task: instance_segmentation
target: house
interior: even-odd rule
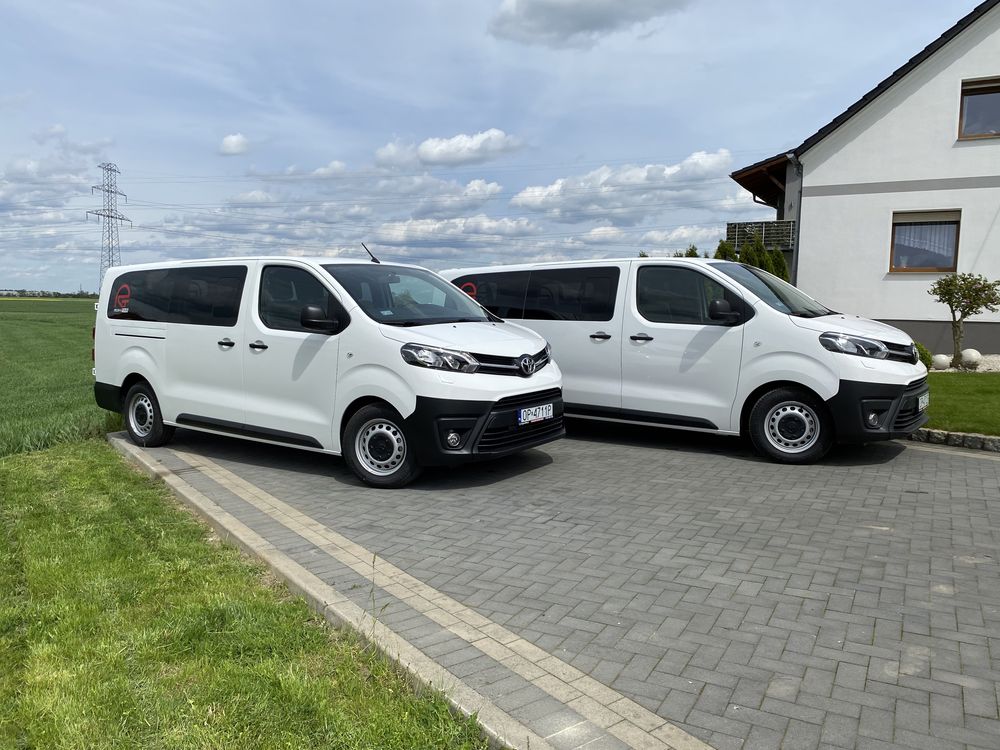
[[[754,200],[775,209],[781,228],[772,228],[772,235],[791,237],[783,248],[790,256],[793,279],[800,288],[834,309],[878,319],[900,327],[935,352],[951,352],[950,312],[926,292],[934,281],[950,271],[980,273],[993,280],[1000,279],[1000,0],[988,0],[980,5],[841,114],[795,148],[734,172],[731,177],[754,196]],[[967,322],[965,345],[989,353],[1000,353],[1000,313],[985,313]]]

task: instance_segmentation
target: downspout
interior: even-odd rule
[[[796,202],[796,209],[794,218],[795,222],[794,243],[791,274],[791,283],[796,285],[798,276],[801,224],[802,194],[804,180],[803,175],[803,167],[795,152],[791,151],[786,153],[786,157],[793,166],[798,179],[798,194]]]

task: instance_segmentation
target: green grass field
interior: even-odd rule
[[[94,404],[91,354],[94,301],[73,299],[0,298],[0,456],[27,450],[34,450],[81,437],[100,435],[119,426],[120,420],[99,408]]]
[[[931,400],[928,411],[930,421],[926,426],[932,429],[1000,435],[1000,373],[956,373],[932,373],[929,378]]]
[[[91,439],[0,459],[0,748],[171,748],[484,748],[486,743],[474,721],[455,719],[440,695],[414,693],[391,665],[350,635],[333,632],[299,601],[232,549],[209,541],[206,527],[174,505],[165,486],[131,471],[105,442]]]

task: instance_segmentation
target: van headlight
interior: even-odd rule
[[[403,359],[411,365],[454,372],[474,373],[478,368],[479,362],[470,354],[465,352],[411,343],[402,346],[400,351]]]
[[[830,351],[869,358],[886,359],[889,354],[888,348],[881,341],[834,332],[827,332],[820,335],[819,339],[822,346]]]

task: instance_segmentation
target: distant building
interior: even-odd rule
[[[792,237],[785,250],[790,254],[793,279],[803,290],[835,309],[883,320],[900,327],[936,352],[950,352],[949,310],[926,292],[935,279],[948,272],[972,272],[1000,278],[1000,0],[984,2],[849,108],[794,149],[736,171],[731,176],[760,202],[776,209],[780,232]],[[966,345],[991,353],[1000,352],[1000,314],[986,314],[967,324]]]

